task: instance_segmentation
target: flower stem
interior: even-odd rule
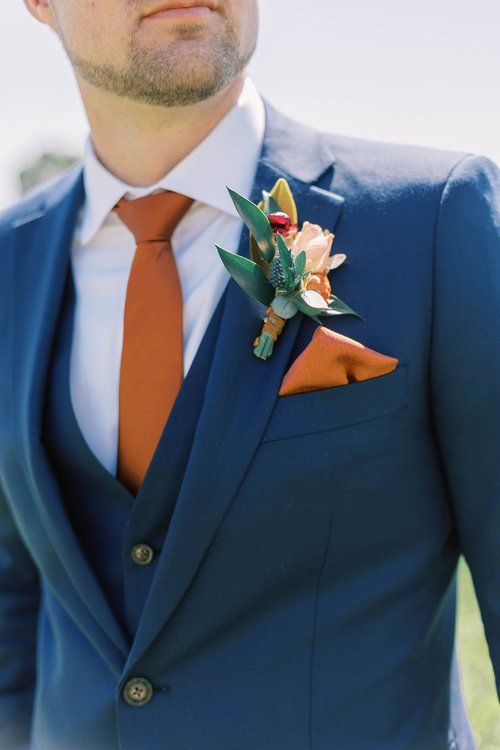
[[[281,333],[287,320],[280,316],[270,307],[268,307],[260,336],[255,339],[253,353],[259,358],[264,360],[268,358],[272,355],[274,348],[274,344]]]

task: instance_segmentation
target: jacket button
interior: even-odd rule
[[[145,678],[135,677],[128,680],[125,684],[122,693],[124,699],[129,705],[137,707],[143,706],[149,702],[153,695],[153,687],[151,682]]]
[[[154,553],[152,548],[148,544],[142,543],[134,546],[131,551],[131,555],[134,562],[140,565],[146,565],[150,563],[154,557]]]

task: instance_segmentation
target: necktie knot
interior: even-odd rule
[[[134,235],[137,243],[158,241],[163,242],[170,241],[173,231],[192,203],[193,199],[185,195],[172,191],[163,191],[159,193],[150,194],[133,200],[126,200],[123,196],[114,207],[114,211]]]

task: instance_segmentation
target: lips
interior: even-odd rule
[[[216,10],[218,0],[172,0],[169,2],[167,0],[147,10],[142,17],[146,17],[154,15],[163,16],[174,16],[183,15],[183,11],[187,11],[186,15],[206,15],[208,10]]]
[[[148,19],[175,18],[200,18],[209,16],[214,12],[206,6],[195,6],[197,7],[181,8],[175,8],[159,11],[147,17]]]

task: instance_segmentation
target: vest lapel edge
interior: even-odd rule
[[[13,253],[13,276],[14,298],[12,344],[12,369],[15,423],[23,453],[21,461],[36,511],[50,545],[44,549],[37,543],[30,519],[26,519],[26,536],[33,539],[34,549],[38,550],[40,568],[49,571],[47,579],[77,624],[83,617],[85,633],[103,650],[101,633],[92,635],[92,628],[97,626],[104,635],[109,648],[108,661],[116,666],[116,647],[125,656],[130,645],[106,600],[105,596],[86,559],[65,513],[59,488],[40,438],[44,389],[49,364],[51,348],[70,259],[69,250],[78,212],[84,197],[82,170],[72,172],[57,187],[57,201],[49,195],[48,209],[17,223],[14,230]],[[77,598],[72,595],[73,589],[77,592]],[[86,609],[83,613],[78,603]]]

